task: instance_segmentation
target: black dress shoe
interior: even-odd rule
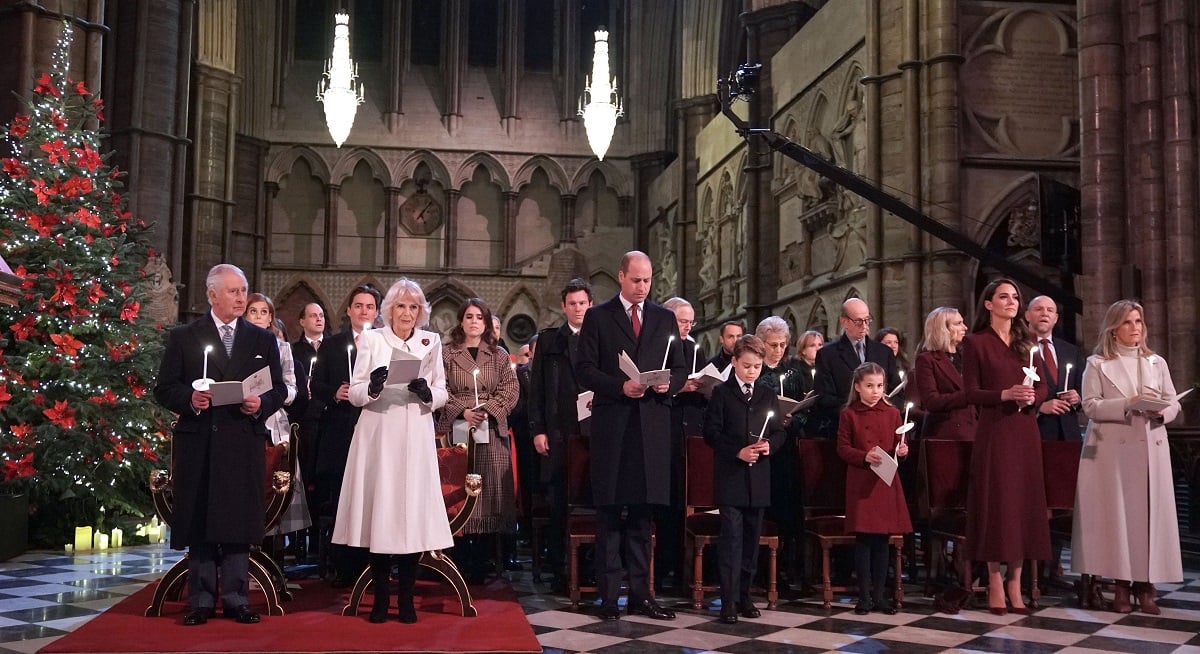
[[[676,616],[673,610],[662,607],[653,600],[647,599],[636,602],[631,600],[627,607],[628,613],[631,615],[638,614],[655,619],[664,620],[673,620]]]
[[[879,602],[873,602],[874,605],[872,609],[873,611],[882,613],[888,615],[894,615],[898,612],[894,605],[890,602],[884,601]]]
[[[183,625],[188,626],[204,625],[213,614],[213,608],[201,607],[189,610],[185,615],[183,621]]]
[[[868,600],[864,600],[857,603],[854,609],[854,614],[859,615],[868,615],[873,607],[872,602]]]
[[[737,604],[738,611],[742,617],[752,619],[761,617],[761,611],[750,601],[744,601]]]
[[[226,609],[223,613],[226,618],[230,618],[241,624],[258,624],[261,620],[259,614],[253,611],[247,606],[240,606],[230,609]]]
[[[727,624],[736,624],[738,621],[738,616],[736,612],[730,609],[723,607],[720,616],[720,622]]]
[[[610,621],[619,619],[620,615],[619,607],[616,602],[604,602],[600,607],[598,614],[601,619]]]

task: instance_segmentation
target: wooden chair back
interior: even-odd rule
[[[1042,460],[1047,503],[1049,509],[1064,510],[1073,510],[1074,506],[1079,465],[1083,441],[1042,441]]]
[[[836,453],[836,441],[828,439],[800,439],[798,460],[801,489],[801,500],[805,518],[844,514],[845,498],[846,464]]]

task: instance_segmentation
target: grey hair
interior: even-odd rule
[[[777,316],[768,316],[759,323],[756,328],[755,335],[761,339],[765,340],[768,334],[783,334],[786,341],[790,339],[790,328],[785,320]]]
[[[681,307],[692,307],[692,304],[684,298],[676,296],[665,301],[662,306],[670,311],[674,312]]]
[[[405,277],[393,284],[387,292],[381,304],[380,313],[384,323],[390,328],[392,321],[392,308],[404,297],[410,297],[416,300],[419,307],[419,312],[415,324],[415,328],[424,328],[428,326],[431,310],[423,291],[417,282]]]
[[[206,290],[215,290],[221,285],[222,277],[227,274],[232,273],[237,275],[241,278],[242,282],[248,286],[248,281],[243,271],[238,267],[234,265],[225,263],[221,263],[214,266],[209,272],[206,279]]]

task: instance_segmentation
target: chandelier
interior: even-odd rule
[[[322,79],[318,81],[318,101],[323,103],[326,122],[331,136],[339,149],[348,136],[354,121],[358,105],[364,101],[363,86],[358,80],[357,66],[350,58],[348,14],[339,12],[335,16],[334,42],[332,56],[326,63],[326,68]]]
[[[590,147],[601,161],[609,148],[618,116],[624,115],[616,89],[616,79],[610,77],[608,32],[602,27],[594,33],[595,42],[591,78],[587,80],[580,102],[579,114],[583,119]]]

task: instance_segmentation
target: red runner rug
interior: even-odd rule
[[[458,614],[458,602],[448,585],[421,581],[417,588],[418,623],[409,625],[396,621],[394,599],[391,619],[385,624],[370,624],[367,619],[372,595],[365,596],[359,616],[345,617],[339,614],[349,595],[345,589],[333,589],[319,580],[304,580],[290,602],[283,602],[284,616],[263,616],[260,625],[244,625],[218,617],[201,626],[183,627],[184,603],[168,603],[162,617],[148,618],[143,615],[152,598],[157,581],[148,585],[67,635],[41,649],[38,654],[81,653],[219,652],[226,653],[297,652],[542,652],[541,648],[511,587],[504,581],[493,581],[485,587],[471,587],[478,617],[464,618]]]

